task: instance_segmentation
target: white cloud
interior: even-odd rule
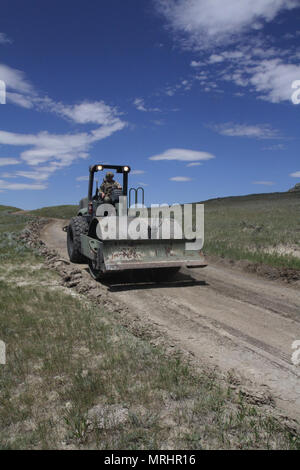
[[[286,149],[286,146],[285,145],[281,143],[282,144],[277,144],[263,147],[262,151],[263,150],[267,150],[271,151],[284,150]]]
[[[88,181],[89,180],[89,176],[79,176],[81,177],[76,177],[76,180],[79,181]]]
[[[157,126],[161,126],[165,125],[165,121],[161,119],[159,120],[154,120],[150,121],[155,125]]]
[[[110,136],[114,133],[123,129],[127,126],[126,122],[120,120],[116,120],[115,122],[109,125],[106,125],[91,131],[91,137],[90,142],[95,142],[101,140]]]
[[[19,94],[21,93],[6,92],[6,98],[8,102],[11,102],[19,106],[29,109],[33,107],[33,101],[32,97],[29,97],[25,95]]]
[[[290,176],[291,177],[300,178],[300,171],[296,171],[298,172],[291,173]]]
[[[27,79],[22,71],[14,69],[4,64],[0,64],[0,77],[5,83],[8,90],[6,94],[7,100],[15,104],[25,108],[34,108],[40,111],[52,112],[62,117],[69,119],[74,122],[80,124],[95,124],[103,126],[94,131],[95,141],[110,136],[112,133],[122,129],[128,124],[121,120],[119,111],[114,107],[108,105],[101,101],[86,101],[73,105],[68,105],[60,102],[56,102],[47,96],[40,96],[36,91],[31,83]]]
[[[196,69],[206,64],[206,70],[210,75],[209,79],[229,81],[240,87],[247,87],[251,91],[256,93],[258,98],[274,103],[278,103],[291,100],[292,93],[291,84],[300,77],[300,69],[299,62],[300,54],[295,45],[275,47],[272,36],[256,33],[267,23],[274,21],[280,13],[300,7],[300,0],[248,0],[156,0],[157,7],[165,17],[174,34],[174,38],[185,48],[192,49],[199,52],[199,58],[191,61],[190,66]],[[212,71],[211,68],[222,62],[222,71],[219,67]],[[206,79],[196,76],[203,86]],[[204,91],[211,92],[211,87],[206,84]],[[299,31],[295,31],[291,36],[295,38],[299,35]],[[170,96],[174,95],[174,90],[169,89]],[[227,50],[229,45],[233,45],[231,50]]]
[[[102,125],[106,126],[114,124],[119,121],[117,109],[107,105],[103,101],[89,102],[86,101],[79,104],[73,105],[65,105],[61,103],[52,103],[51,107],[53,111],[57,112],[59,115],[67,117],[73,121],[80,124],[86,124],[90,123]]]
[[[3,190],[43,190],[47,188],[47,185],[43,184],[33,184],[13,183],[9,183],[3,180],[0,180],[0,189]]]
[[[194,60],[192,62],[191,60],[190,66],[192,67],[196,67],[194,68],[200,67],[205,65],[205,62],[200,61],[196,61]]]
[[[20,163],[20,161],[14,158],[0,158],[0,166],[15,165]]]
[[[270,139],[279,138],[279,132],[275,129],[273,129],[270,125],[266,124],[254,125],[239,124],[231,123],[225,123],[220,125],[208,126],[215,131],[222,135],[228,136],[239,137],[244,137],[260,139]]]
[[[224,61],[224,57],[221,55],[212,54],[209,59],[209,62],[212,63],[219,63]]]
[[[186,165],[188,167],[193,167],[202,165],[202,163],[200,162],[193,162]]]
[[[39,111],[51,112],[81,125],[95,124],[95,128],[85,132],[65,134],[51,134],[45,130],[35,134],[23,134],[4,131],[0,130],[0,144],[13,146],[30,147],[20,152],[20,160],[5,158],[0,158],[0,166],[25,163],[34,168],[18,171],[6,177],[10,178],[16,176],[31,179],[37,181],[45,181],[56,171],[71,164],[78,159],[85,159],[89,156],[88,151],[92,144],[108,137],[127,126],[126,122],[120,119],[121,114],[116,108],[106,104],[102,101],[86,101],[73,105],[58,103],[46,96],[42,96],[37,93],[33,86],[26,78],[23,72],[0,63],[0,78],[6,83],[7,93],[7,100],[24,108],[33,108]],[[1,180],[2,186],[8,185],[5,189],[44,189],[45,185],[38,184],[32,185],[21,184],[13,186]]]
[[[187,149],[173,148],[175,149],[169,149],[162,153],[163,154],[155,155],[148,158],[151,160],[159,161],[162,160],[167,160],[188,161],[192,161],[209,160],[215,158],[215,156],[207,152],[189,150]]]
[[[1,177],[6,178],[15,178],[13,179],[20,177],[30,179],[37,181],[46,181],[52,173],[53,173],[57,170],[56,166],[50,163],[48,166],[40,167],[34,169],[29,171],[25,170],[20,170],[16,171],[13,173],[6,172],[1,174]]]
[[[292,95],[299,92],[291,87],[293,82],[299,80],[300,74],[300,67],[298,64],[299,60],[292,54],[287,64],[285,56],[288,51],[280,50],[272,50],[256,48],[251,48],[251,54],[245,51],[248,49],[245,45],[244,50],[244,54],[242,58],[234,57],[231,52],[225,51],[219,54],[226,60],[231,61],[222,67],[222,71],[214,70],[214,79],[222,80],[234,83],[240,87],[248,87],[249,91],[256,93],[258,98],[274,103],[279,103],[285,101],[292,102]],[[197,79],[201,80],[201,76],[198,76]],[[291,63],[294,61],[298,63]]]
[[[264,60],[257,66],[249,70],[250,74],[249,83],[254,86],[255,90],[259,93],[262,98],[273,103],[278,103],[282,101],[291,101],[292,93],[293,93],[292,86],[293,81],[299,80],[300,74],[300,65],[288,64],[283,63],[281,59],[274,59],[272,60]]]
[[[13,41],[5,34],[7,33],[0,32],[0,44],[11,44]]]
[[[7,92],[7,99],[25,108],[34,107],[41,111],[50,111],[80,124],[97,124],[98,127],[87,132],[68,134],[51,134],[46,131],[42,131],[37,134],[21,134],[4,131],[0,131],[0,144],[25,147],[31,148],[21,151],[20,160],[31,166],[46,165],[48,167],[41,167],[34,171],[26,171],[15,173],[19,176],[36,180],[45,180],[54,172],[71,164],[74,160],[87,158],[89,148],[92,144],[108,137],[125,127],[127,123],[121,120],[117,109],[107,105],[103,101],[87,102],[87,101],[74,105],[65,105],[61,103],[56,103],[48,97],[40,97],[35,93],[33,88],[26,80],[23,73],[0,64],[0,77],[1,71],[5,73],[4,80],[11,87],[19,92]],[[20,163],[20,161],[12,159],[0,159],[0,165]]]
[[[133,103],[137,110],[144,112],[159,112],[162,111],[158,108],[147,108],[145,104],[144,99],[140,98],[136,98]]]
[[[30,94],[34,93],[34,89],[30,83],[26,78],[24,73],[20,70],[14,69],[4,64],[0,64],[0,75],[1,79],[5,82],[7,89],[12,89],[17,91],[21,93]]]
[[[156,0],[156,4],[159,10],[166,18],[173,31],[180,34],[184,37],[183,46],[198,49],[205,49],[209,46],[214,45],[224,45],[233,41],[236,35],[240,35],[254,29],[254,30],[261,29],[264,23],[272,21],[280,12],[298,7],[300,4],[299,0],[254,0],[250,1],[232,0],[226,0],[226,7],[223,0]]]
[[[51,134],[45,131],[40,132],[37,134],[22,134],[0,131],[0,144],[16,146],[31,146],[31,149],[23,151],[20,155],[21,159],[30,165],[36,165],[47,162],[51,160],[58,166],[64,166],[77,158],[85,158],[86,154],[84,153],[87,149],[88,146],[94,139],[92,135],[87,133],[73,134]]]
[[[185,182],[192,181],[192,178],[188,177],[180,176],[175,177],[169,178],[170,181],[181,182]]]
[[[19,172],[19,176],[40,180],[46,179],[54,172],[64,167],[71,165],[75,160],[88,158],[88,152],[89,148],[92,144],[109,136],[113,133],[123,128],[125,124],[120,121],[108,126],[103,126],[90,132],[86,132],[74,134],[51,134],[45,131],[35,134],[20,134],[3,131],[0,131],[0,144],[25,147],[29,146],[29,150],[23,150],[20,154],[20,160],[31,166],[38,168],[33,171],[24,171],[22,175]],[[2,159],[2,165],[13,163],[12,159]],[[15,163],[21,163],[16,160]],[[39,165],[45,165],[40,168]]]
[[[146,172],[143,170],[133,170],[132,172],[131,170],[131,175],[138,175],[143,174]]]
[[[251,184],[260,185],[264,185],[271,186],[275,184],[274,182],[270,181],[255,181]]]
[[[138,110],[143,112],[147,112],[147,109],[145,108],[144,101],[142,98],[136,98],[133,103]]]
[[[34,180],[39,181],[46,181],[52,173],[53,173],[57,170],[57,166],[50,165],[48,166],[42,167],[38,167],[38,168],[32,171],[17,171],[15,174],[16,176]]]
[[[17,177],[15,173],[3,172],[5,173],[1,173],[0,176],[3,178],[15,178]]]

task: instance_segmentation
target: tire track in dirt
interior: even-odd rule
[[[233,370],[241,376],[269,389],[275,398],[278,406],[291,416],[300,419],[300,366],[293,365],[291,359],[293,341],[300,340],[300,294],[298,289],[278,281],[265,280],[254,275],[226,267],[213,265],[203,269],[183,270],[173,283],[157,284],[134,282],[129,283],[123,275],[114,283],[107,284],[113,297],[127,306],[143,320],[153,322],[180,347],[194,355],[197,360],[219,368],[225,373]],[[62,257],[67,258],[66,235],[61,229],[67,222],[54,218],[41,232],[41,238],[49,247],[58,251]],[[77,265],[85,270],[86,265]]]

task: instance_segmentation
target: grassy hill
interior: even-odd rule
[[[29,214],[40,217],[69,219],[76,215],[78,211],[78,205],[61,205],[59,206],[51,206],[29,211]]]
[[[11,206],[0,205],[0,212],[5,212],[9,213],[11,212],[20,211],[21,209]]]
[[[205,239],[204,250],[206,254],[237,260],[244,259],[273,266],[300,269],[300,192],[293,192],[257,194],[212,199],[203,202],[205,206]],[[69,219],[77,214],[78,205],[63,205],[59,206],[46,207],[28,212],[28,215],[44,217]],[[6,207],[7,210],[17,209]]]
[[[235,197],[221,198],[205,201],[205,252],[219,256],[238,260],[243,259],[275,266],[282,266],[300,269],[300,193],[294,192],[281,193],[257,194]]]

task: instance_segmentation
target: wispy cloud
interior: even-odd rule
[[[277,144],[263,147],[262,150],[274,151],[281,150],[285,150],[286,148],[286,146],[284,144],[280,143],[281,144]]]
[[[9,38],[6,33],[0,32],[0,44],[11,44],[13,42],[12,39]]]
[[[203,164],[200,162],[192,162],[188,164],[185,166],[190,167],[201,166]]]
[[[125,128],[127,123],[121,119],[121,113],[114,107],[108,105],[102,101],[96,101],[92,102],[86,101],[72,105],[57,102],[46,96],[41,96],[27,79],[23,72],[9,67],[0,63],[0,77],[5,81],[7,88],[7,101],[26,108],[33,108],[40,112],[50,112],[81,125],[95,125],[94,129],[83,132],[63,134],[52,134],[46,131],[42,131],[36,134],[23,134],[4,131],[0,131],[0,144],[23,147],[30,147],[20,153],[20,160],[4,158],[0,159],[0,165],[5,166],[22,162],[37,168],[14,173],[18,176],[35,180],[45,180],[56,171],[71,164],[78,159],[85,159],[89,156],[88,151],[93,144]]]
[[[261,61],[258,65],[246,68],[244,72],[246,83],[253,87],[256,92],[258,93],[260,98],[275,103],[279,103],[283,101],[291,101],[292,91],[291,85],[295,80],[299,80],[300,74],[300,66],[295,64],[285,63],[281,58],[273,58],[275,59]],[[238,84],[239,76],[235,80],[233,76],[234,81]]]
[[[212,54],[209,59],[209,63],[211,63],[211,64],[223,62],[225,60],[223,56],[222,55]]]
[[[173,177],[169,178],[170,181],[179,182],[185,182],[192,181],[192,178],[188,177],[180,176],[175,176],[177,177]]]
[[[160,109],[156,107],[157,108],[146,107],[145,102],[143,98],[136,98],[133,103],[137,110],[144,112],[158,112],[162,111]]]
[[[271,186],[275,184],[275,182],[269,181],[253,181],[252,184],[257,185],[262,185]]]
[[[194,50],[199,56],[189,63],[194,70],[204,65],[207,75],[202,77],[194,76],[199,80],[201,85],[207,84],[203,91],[214,91],[209,82],[217,82],[228,81],[239,87],[246,87],[260,99],[276,103],[291,101],[292,92],[291,87],[292,82],[299,79],[300,74],[299,57],[299,52],[295,46],[281,44],[280,47],[275,47],[270,34],[264,36],[261,31],[266,24],[275,20],[280,13],[300,7],[300,0],[254,0],[250,2],[237,0],[226,0],[226,8],[224,8],[224,0],[156,0],[156,5],[165,18],[174,36],[175,41],[183,48]],[[294,31],[292,37],[298,37],[298,31]]]
[[[15,165],[20,163],[20,160],[18,160],[14,158],[0,158],[0,166],[2,166]]]
[[[136,169],[137,170],[132,170],[131,173],[131,175],[137,175],[144,174],[145,172],[144,170],[140,170]]]
[[[138,110],[143,112],[147,112],[147,109],[145,107],[144,100],[141,98],[136,98],[133,103],[134,105],[137,109]]]
[[[43,190],[47,188],[47,185],[43,184],[35,184],[17,183],[13,183],[7,182],[3,180],[0,180],[0,189],[3,190]]]
[[[192,60],[190,64],[190,66],[196,68],[201,67],[206,65],[207,64],[203,61],[200,61]]]
[[[125,127],[125,123],[117,120],[116,122],[87,132],[72,134],[51,134],[45,131],[40,132],[37,134],[22,134],[3,131],[0,131],[0,144],[9,145],[17,147],[29,147],[29,150],[23,150],[20,154],[20,161],[14,159],[0,159],[0,165],[3,166],[20,163],[21,161],[32,167],[36,167],[35,171],[24,171],[22,175],[19,172],[19,176],[34,179],[46,179],[56,171],[72,164],[75,160],[88,158],[88,152],[92,144],[106,138]],[[38,166],[47,164],[47,166]]]
[[[29,109],[34,107],[34,101],[32,97],[33,96],[29,96],[18,93],[10,92],[6,92],[6,97],[7,101],[12,103],[18,106]]]
[[[81,124],[97,124],[105,126],[110,126],[117,123],[121,122],[118,116],[118,110],[106,104],[102,101],[90,102],[86,101],[79,104],[73,105],[64,105],[66,104],[52,102],[48,107],[50,109],[60,115],[66,117],[75,122]],[[47,110],[47,104],[46,107]]]
[[[150,122],[157,126],[163,126],[165,125],[165,121],[161,119],[159,120],[153,120]]]
[[[251,31],[261,29],[265,23],[272,21],[279,13],[285,10],[289,10],[299,6],[299,0],[252,0],[251,2],[238,0],[226,0],[226,8],[224,8],[224,0],[156,0],[156,4],[158,9],[165,17],[169,25],[176,34],[179,35],[182,46],[198,50],[202,50],[219,45],[223,46],[231,43],[236,40],[236,37]]]
[[[290,174],[290,177],[299,178],[300,178],[300,171],[296,171],[296,172]]]
[[[214,155],[207,152],[190,150],[186,149],[175,148],[169,149],[164,152],[160,154],[149,157],[150,160],[158,161],[165,160],[189,161],[194,161],[209,160],[215,158]]]
[[[89,180],[89,176],[85,176],[87,175],[83,176],[76,177],[76,181],[87,181]]]
[[[0,64],[0,74],[1,80],[3,80],[6,84],[7,89],[12,89],[20,93],[30,95],[34,95],[34,89],[30,82],[26,78],[25,73],[19,70],[14,69],[4,64]]]
[[[230,123],[226,123],[217,125],[213,125],[207,126],[216,132],[222,135],[226,136],[239,137],[243,137],[261,139],[273,139],[280,138],[279,131],[273,128],[268,124],[253,125],[241,124]]]
[[[87,152],[91,144],[100,140],[110,135],[117,130],[119,130],[124,127],[120,125],[117,127],[112,126],[98,129],[88,132],[73,134],[51,134],[45,131],[40,132],[37,134],[22,134],[3,131],[0,131],[0,144],[15,146],[30,146],[31,148],[20,153],[21,160],[33,166],[49,162],[57,169],[68,165],[78,158],[88,158]]]

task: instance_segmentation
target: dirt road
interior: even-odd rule
[[[293,352],[292,343],[296,340],[300,340],[300,291],[295,288],[277,281],[270,281],[230,268],[212,265],[203,269],[183,270],[173,282],[159,285],[148,283],[129,283],[125,281],[109,285],[111,294],[131,308],[141,318],[153,322],[181,348],[191,353],[200,361],[219,367],[224,373],[233,370],[238,374],[253,382],[270,390],[278,406],[290,416],[300,420],[300,366],[293,365],[291,358]],[[56,219],[50,222],[42,231],[41,238],[48,246],[57,250],[61,256],[67,258],[66,245],[66,235],[61,229],[68,222]]]

